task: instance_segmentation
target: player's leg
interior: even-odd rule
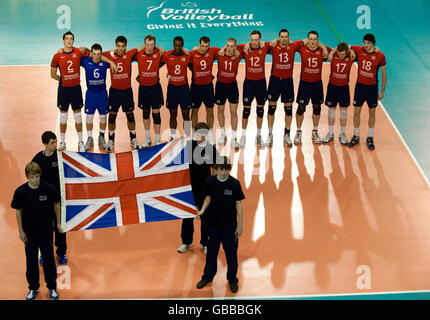
[[[82,92],[81,87],[82,86],[78,85],[73,87],[67,88],[70,95],[70,99],[73,112],[73,114],[75,122],[75,127],[77,132],[78,138],[78,150],[81,152],[86,152],[85,147],[83,142],[82,127],[82,117],[81,110],[83,106]]]
[[[160,144],[160,140],[161,124],[161,117],[160,110],[159,108],[157,109],[153,109],[152,112],[152,116],[154,125],[155,139],[155,145]]]
[[[125,112],[127,120],[127,126],[129,130],[130,142],[130,146],[135,150],[139,149],[139,145],[136,138],[136,126],[134,114],[134,100],[132,91],[131,87],[127,89],[122,91],[121,93],[122,101],[121,100],[122,108],[123,112]]]
[[[264,106],[267,99],[267,93],[266,78],[259,80],[255,83],[257,106],[256,110],[257,116],[257,131],[256,142],[257,146],[261,147],[264,146],[264,143],[261,136],[261,131],[262,125],[264,118]]]
[[[93,92],[87,89],[86,94],[85,105],[84,112],[86,116],[85,119],[87,134],[87,140],[85,144],[85,147],[86,151],[90,150],[94,145],[92,134],[94,114],[96,109],[97,93],[98,92]]]
[[[336,96],[336,87],[333,85],[329,83],[327,87],[326,97],[325,102],[325,104],[328,108],[328,123],[329,131],[322,141],[323,143],[327,143],[333,140],[334,136],[334,126],[336,114],[337,99]]]
[[[268,97],[269,103],[267,119],[268,119],[268,129],[269,133],[268,136],[266,143],[268,146],[272,146],[273,142],[273,127],[275,114],[277,106],[277,102],[281,93],[281,80],[278,78],[271,76],[269,81],[268,92]]]
[[[209,130],[207,138],[210,143],[214,143],[213,127],[214,121],[214,88],[212,83],[208,84],[210,85],[203,86],[201,91],[202,93],[202,100],[205,106],[206,114],[206,122],[209,126]]]
[[[320,79],[320,81],[314,84],[312,84],[312,96],[311,96],[313,108],[313,116],[312,114],[313,123],[312,138],[314,142],[318,144],[321,143],[321,139],[318,132],[318,127],[320,118],[321,108],[321,104],[322,104],[324,100],[323,93],[322,81]]]
[[[345,134],[347,119],[347,110],[350,104],[350,92],[349,85],[340,88],[341,91],[339,100],[340,110],[340,124],[341,130],[339,135],[339,139],[342,145],[344,145],[348,144],[348,141]]]
[[[217,81],[216,83],[215,90],[215,102],[217,106],[217,116],[220,129],[220,136],[217,142],[220,145],[225,145],[226,141],[225,128],[225,103],[227,99],[225,92],[225,88],[224,90],[225,85]]]
[[[290,137],[290,133],[292,120],[292,111],[294,99],[294,87],[293,78],[283,79],[284,85],[281,86],[281,102],[284,103],[285,121],[284,138],[284,142],[288,147],[292,147],[292,142]]]
[[[310,100],[310,94],[309,85],[305,82],[300,81],[297,97],[297,101],[298,105],[296,112],[296,123],[297,129],[296,134],[294,138],[294,144],[300,144],[301,142],[302,135],[302,131],[301,127],[303,122],[304,116],[305,110],[306,112],[306,107]]]
[[[160,143],[161,123],[161,117],[160,110],[162,106],[164,103],[164,99],[162,89],[162,88],[159,82],[153,89],[152,102],[151,100],[152,110],[152,116],[154,125],[155,139],[155,143],[156,145]]]
[[[378,89],[377,85],[373,85],[375,86],[368,86],[367,91],[368,89],[368,94],[366,99],[367,101],[369,111],[368,126],[368,135],[366,141],[367,146],[370,150],[374,150],[375,149],[374,140],[373,133],[374,135],[374,130],[376,119],[376,108],[378,105]]]
[[[192,98],[190,90],[187,84],[186,86],[181,87],[179,97],[179,104],[180,104],[183,121],[183,125],[184,133],[186,137],[191,137],[192,126],[192,122],[190,118],[190,111],[192,108]]]
[[[169,111],[170,118],[169,119],[170,136],[170,140],[172,140],[176,138],[177,121],[177,113],[179,101],[176,92],[178,91],[176,87],[170,84],[168,84],[167,93],[166,106]]]
[[[108,132],[109,130],[108,137],[108,143],[106,149],[107,152],[112,152],[113,148],[114,148],[115,138],[116,120],[117,116],[120,106],[120,101],[119,92],[117,89],[110,87],[109,91],[108,106]]]
[[[250,115],[251,111],[251,104],[254,97],[252,82],[249,80],[245,79],[243,85],[243,103],[242,124],[242,132],[239,144],[240,144],[240,147],[244,147],[246,143],[246,130],[248,122],[248,119]]]
[[[354,115],[353,119],[354,125],[354,134],[351,140],[347,146],[352,147],[359,143],[360,129],[359,131],[361,116],[362,105],[364,104],[365,98],[365,94],[363,90],[363,86],[359,83],[357,83],[355,87],[354,96]]]
[[[65,137],[67,128],[68,110],[70,102],[63,87],[62,86],[58,86],[57,99],[57,107],[59,108],[60,136],[60,141],[59,145],[58,150],[61,151],[66,149]]]
[[[236,150],[240,149],[239,148],[239,144],[237,140],[238,116],[237,111],[239,99],[239,92],[238,88],[237,81],[235,81],[229,85],[228,93],[227,97],[228,97],[230,113],[230,121],[232,133],[231,142],[231,146]]]
[[[200,94],[199,87],[197,87],[193,82],[191,85],[191,91],[190,89],[192,100],[192,106],[191,115],[192,127],[193,129],[198,122],[198,114],[202,101]]]
[[[150,132],[150,117],[151,107],[150,102],[151,92],[150,87],[146,87],[141,85],[139,85],[138,98],[138,106],[142,111],[142,115],[144,127],[146,138],[143,144],[142,143],[142,148],[147,147],[151,145]]]

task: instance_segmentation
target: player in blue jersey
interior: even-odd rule
[[[99,111],[100,129],[98,141],[100,149],[106,149],[105,133],[108,110],[108,96],[106,88],[106,75],[109,64],[101,60],[102,54],[102,46],[96,43],[91,48],[91,57],[81,59],[81,64],[84,68],[86,73],[86,78],[87,88],[85,100],[86,127],[88,137],[85,146],[85,148],[88,152],[94,145],[92,134],[93,124],[93,120],[96,109]]]

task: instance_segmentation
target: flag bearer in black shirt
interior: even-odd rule
[[[43,267],[45,280],[51,299],[55,300],[59,298],[56,288],[56,281],[57,273],[53,250],[53,225],[52,214],[56,214],[58,223],[60,224],[60,194],[54,186],[44,181],[40,181],[41,170],[39,164],[32,162],[25,166],[25,173],[28,181],[16,189],[12,200],[11,207],[16,209],[16,216],[18,227],[20,240],[25,244],[26,262],[26,275],[29,286],[29,292],[27,295],[27,300],[33,300],[39,292],[40,285],[39,280],[38,251],[40,250],[44,260]],[[61,230],[60,225],[57,228]]]
[[[217,258],[221,242],[225,252],[227,263],[227,279],[229,283],[230,289],[235,294],[238,290],[238,280],[236,276],[238,267],[237,256],[238,244],[238,240],[242,233],[243,229],[242,207],[241,200],[245,199],[241,186],[239,181],[228,174],[231,169],[231,165],[229,159],[223,155],[220,162],[218,159],[214,167],[216,171],[216,175],[208,178],[205,183],[204,190],[205,199],[202,207],[198,214],[201,215],[206,211],[208,222],[208,247],[204,272],[202,278],[197,284],[197,288],[201,289],[207,284],[212,281],[217,271]]]
[[[191,145],[188,146],[188,158],[190,162],[190,174],[192,191],[198,210],[202,207],[204,198],[203,191],[204,184],[207,178],[211,176],[211,168],[218,156],[215,146],[209,143],[206,138],[209,132],[209,127],[205,122],[196,123],[194,134],[194,140],[190,141]],[[192,247],[194,228],[194,218],[187,218],[182,220],[181,235],[182,242],[177,251],[183,253]],[[207,251],[207,220],[206,215],[201,215],[201,239],[200,243],[205,254]]]
[[[57,136],[51,131],[45,131],[42,135],[41,139],[45,149],[35,155],[32,161],[38,163],[42,171],[41,180],[45,181],[55,186],[60,193],[60,185],[57,154]],[[61,233],[58,231],[56,218],[53,214],[55,237],[55,246],[57,247],[56,252],[59,264],[67,264],[66,249],[67,251],[66,233]],[[43,255],[40,259],[40,264],[43,264]]]

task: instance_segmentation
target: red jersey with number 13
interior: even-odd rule
[[[297,50],[304,46],[303,40],[299,40],[287,45],[286,47],[282,47],[279,42],[272,48],[272,76],[282,79],[287,79],[293,77],[294,60],[295,54]]]

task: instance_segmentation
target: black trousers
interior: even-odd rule
[[[231,283],[238,283],[237,274],[238,264],[237,259],[238,241],[235,237],[235,229],[224,229],[212,227],[208,227],[208,248],[206,258],[206,262],[202,279],[212,281],[217,272],[217,259],[221,242],[223,246],[227,263],[227,280]]]
[[[54,226],[55,230],[54,232],[55,236],[55,240],[56,254],[59,255],[66,255],[67,246],[66,239],[66,233],[61,233],[58,231],[56,217],[54,214]],[[43,260],[44,258],[42,254]]]
[[[46,285],[49,290],[56,289],[56,283],[57,273],[53,249],[53,234],[48,234],[50,235],[41,236],[37,238],[28,238],[25,245],[26,261],[26,276],[30,290],[38,290],[40,286],[39,279],[39,272],[38,253],[40,248],[43,259],[44,259],[43,268]]]
[[[194,227],[194,218],[187,218],[182,220],[181,235],[182,243],[190,245],[193,241]],[[201,229],[201,238],[200,242],[202,246],[207,246],[207,237],[208,239],[207,230],[207,216],[205,213],[200,216],[201,224],[200,231]]]

